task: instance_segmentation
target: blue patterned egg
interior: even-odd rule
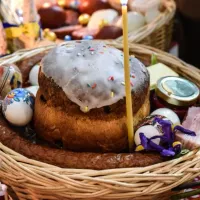
[[[3,101],[2,106],[2,111],[4,116],[7,120],[9,122],[13,125],[18,126],[24,126],[28,124],[32,119],[35,99],[34,95],[27,90],[22,88],[18,88],[13,90],[8,93]]]
[[[8,64],[0,66],[0,96],[4,98],[10,91],[16,88],[21,88],[22,86],[22,75],[19,69],[16,65],[12,64]]]

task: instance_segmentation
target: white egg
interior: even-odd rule
[[[150,10],[146,11],[145,16],[146,23],[150,23],[154,20],[160,15],[160,11],[156,8],[151,8],[153,9],[148,9]]]
[[[32,86],[37,86],[38,84],[38,77],[40,66],[39,65],[35,65],[31,70],[29,74],[29,82],[30,82]]]
[[[32,86],[25,88],[30,92],[36,97],[37,92],[39,88],[39,86]]]
[[[2,106],[2,110],[3,114],[8,121],[12,124],[16,126],[24,126],[28,124],[32,119],[33,115],[33,110],[35,98],[32,93],[31,94],[28,90],[21,88],[20,88],[10,91],[3,101]]]
[[[151,115],[160,115],[165,117],[170,120],[173,124],[180,124],[180,120],[178,116],[175,112],[170,109],[166,108],[162,108],[158,109],[151,113]]]
[[[158,129],[157,130],[154,126],[150,125],[146,125],[141,127],[135,132],[135,143],[136,145],[140,145],[141,143],[140,137],[140,133],[144,133],[144,134],[147,138],[151,138],[151,137],[160,135],[161,137],[162,133],[159,132]],[[161,143],[160,142],[160,139],[159,138],[151,140],[157,144]]]
[[[128,12],[128,31],[131,32],[135,31],[140,28],[144,26],[145,24],[145,17],[141,14],[137,12]],[[115,25],[120,27],[122,28],[123,21],[121,16],[116,23]]]
[[[103,20],[107,21],[108,24],[111,24],[115,19],[118,15],[118,12],[116,10],[112,9],[102,9],[104,10],[99,10],[93,13],[88,24],[88,28],[91,29],[98,29],[101,22]]]

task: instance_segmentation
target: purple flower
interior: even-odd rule
[[[181,143],[177,141],[175,143],[175,133],[177,130],[181,131],[181,132],[192,136],[196,136],[195,132],[188,130],[183,127],[178,125],[172,130],[172,123],[168,120],[164,120],[158,117],[155,117],[154,122],[159,124],[158,127],[159,128],[160,128],[163,134],[164,135],[157,135],[150,138],[147,138],[144,133],[141,133],[139,134],[141,142],[141,146],[142,146],[144,150],[153,150],[158,152],[163,156],[168,157],[175,156],[175,155],[180,153],[182,149],[182,145]],[[160,144],[156,144],[156,143],[152,141],[155,139],[160,139]]]
[[[178,130],[183,133],[191,136],[196,136],[196,133],[194,131],[190,131],[190,130],[184,128],[183,126],[178,125],[174,127],[174,132],[176,132]]]
[[[160,154],[165,157],[168,157],[175,156],[175,152],[172,152],[174,151],[164,149]]]
[[[172,123],[168,120],[164,120],[157,117],[153,120],[161,125],[163,133],[164,134],[167,139],[168,137],[168,142],[171,142],[171,144],[174,140],[174,135],[172,131]]]

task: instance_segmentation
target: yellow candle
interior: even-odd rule
[[[133,121],[132,102],[131,88],[130,79],[130,74],[129,59],[129,55],[128,36],[128,25],[127,8],[127,4],[128,0],[121,0],[122,8],[123,26],[123,38],[124,56],[124,68],[125,80],[126,98],[126,103],[127,121],[128,136],[129,144],[129,150],[131,151],[133,150],[134,132],[133,125]]]

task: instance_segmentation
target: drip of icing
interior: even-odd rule
[[[51,51],[47,56],[45,56],[41,63],[42,71],[48,78],[52,78],[57,85],[61,87],[70,100],[80,106],[80,109],[84,112],[94,108],[98,108],[111,105],[124,98],[125,96],[124,79],[123,55],[122,51],[106,45],[102,42],[90,41],[83,41],[70,46],[66,45],[58,46]],[[147,72],[145,66],[140,61],[135,58],[130,59],[131,74],[138,75],[140,76],[137,80],[135,76],[131,77],[131,83],[133,89],[135,81],[143,81]],[[110,81],[109,77],[114,77]]]

